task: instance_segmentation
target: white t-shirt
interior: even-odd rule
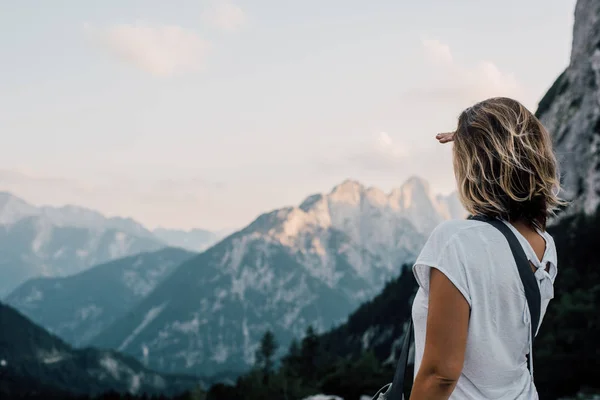
[[[484,399],[525,400],[538,399],[537,391],[527,365],[526,354],[531,351],[530,334],[530,316],[523,287],[516,264],[507,241],[502,233],[488,223],[472,220],[455,220],[442,223],[433,231],[421,252],[413,268],[419,287],[412,309],[415,333],[415,376],[421,363],[425,342],[430,268],[434,267],[444,273],[463,295],[471,307],[464,367],[450,400],[480,400]],[[517,236],[528,258],[537,269],[536,275],[541,293],[541,323],[548,304],[553,295],[553,285],[557,272],[557,258],[553,238],[546,232],[540,232],[546,242],[546,249],[541,262],[528,242],[513,226],[505,222]]]

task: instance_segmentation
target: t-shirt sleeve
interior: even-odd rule
[[[444,274],[462,294],[471,308],[471,298],[469,289],[465,255],[459,239],[455,234],[449,235],[446,229],[437,227],[430,236],[413,266],[413,273],[420,287],[428,294],[431,268],[435,268]]]

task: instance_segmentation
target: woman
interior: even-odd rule
[[[526,356],[531,352],[530,328],[531,320],[522,284],[509,246],[503,234],[488,223],[474,220],[458,220],[441,223],[431,234],[413,268],[419,287],[412,310],[415,330],[415,378],[411,395],[411,400],[462,399],[476,400],[487,399],[539,399]],[[491,98],[462,111],[455,132],[436,135],[441,143],[454,141],[453,156],[454,169],[461,201],[468,213],[502,219],[518,237],[538,281],[542,300],[540,322],[553,295],[553,283],[557,273],[557,257],[553,239],[545,230],[547,218],[562,202],[557,196],[559,185],[556,161],[549,135],[537,118],[517,101],[507,98]]]

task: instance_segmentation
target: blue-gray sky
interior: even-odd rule
[[[534,110],[540,98],[569,61],[575,0],[507,0],[502,2],[474,0],[301,0],[87,0],[26,1],[0,0],[0,50],[2,54],[0,65],[0,190],[8,190],[35,204],[76,204],[94,208],[108,215],[130,216],[150,226],[215,229],[241,227],[263,211],[298,203],[310,193],[327,191],[348,177],[389,191],[415,173],[429,180],[434,191],[446,193],[454,188],[449,147],[440,146],[433,138],[436,132],[453,129],[459,111],[477,100],[496,95],[512,95]]]

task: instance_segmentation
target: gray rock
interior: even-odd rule
[[[569,66],[558,78],[541,101],[536,114],[552,135],[556,152],[560,163],[563,187],[563,197],[572,202],[561,216],[582,213],[590,214],[595,212],[600,202],[600,3],[596,0],[579,0],[576,5],[572,52]]]

